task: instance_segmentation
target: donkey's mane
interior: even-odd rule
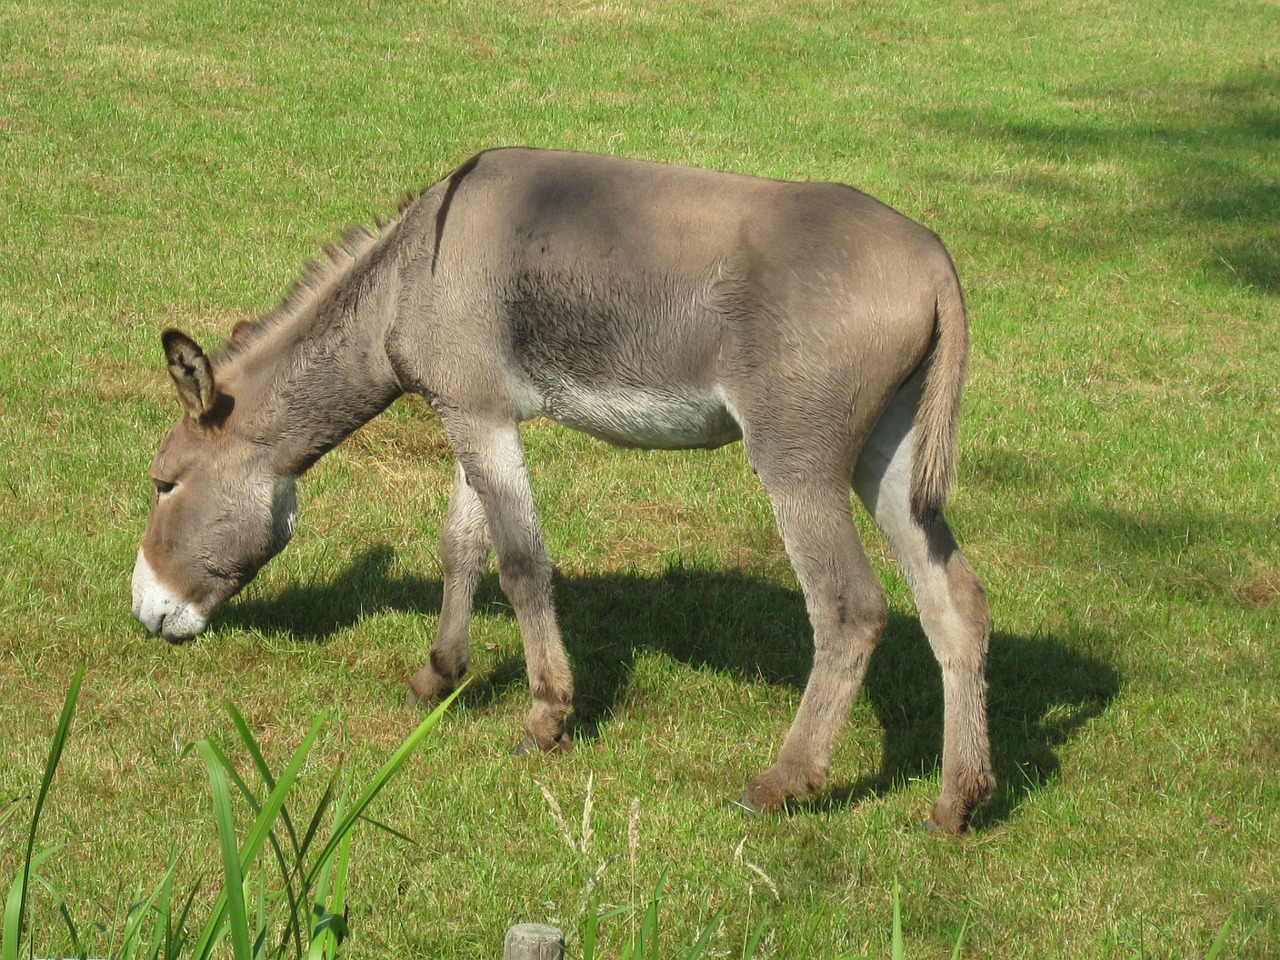
[[[396,216],[386,221],[376,220],[373,229],[362,225],[349,225],[337,238],[324,246],[322,254],[307,265],[300,278],[293,283],[278,306],[274,310],[255,321],[241,321],[216,354],[215,363],[226,363],[262,340],[282,326],[305,315],[308,308],[340,286],[348,278],[353,268],[397,225],[405,210],[418,199],[410,193],[402,200]]]

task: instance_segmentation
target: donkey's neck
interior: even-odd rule
[[[393,223],[379,235],[363,234],[349,236],[342,247],[330,249],[330,263],[312,269],[277,312],[251,330],[243,347],[234,345],[217,372],[235,398],[243,430],[271,456],[273,473],[296,477],[353,432],[383,411],[403,391],[387,357],[385,347],[386,334],[395,314],[401,285]]]

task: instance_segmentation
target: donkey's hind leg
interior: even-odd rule
[[[487,522],[482,502],[466,479],[465,473],[459,464],[441,536],[440,555],[444,574],[442,606],[438,633],[427,663],[411,678],[406,698],[406,706],[435,701],[451,692],[466,673],[469,665],[470,646],[469,627],[474,595],[488,559],[490,548]]]
[[[814,663],[798,711],[773,767],[749,781],[744,801],[749,808],[762,809],[815,793],[826,780],[834,748],[862,683],[872,653],[888,615],[883,592],[863,550],[852,517],[845,471],[792,463],[780,447],[777,458],[768,456],[748,439],[749,454],[771,501],[784,544],[802,588],[814,633]]]
[[[985,669],[989,636],[989,613],[985,594],[941,514],[922,522],[909,508],[913,443],[911,429],[916,403],[917,377],[900,390],[874,429],[858,461],[854,477],[854,489],[885,534],[913,592],[923,628],[942,671],[945,716],[942,762],[942,790],[929,820],[932,827],[947,833],[962,833],[973,810],[992,795],[996,784],[991,769],[987,722]]]

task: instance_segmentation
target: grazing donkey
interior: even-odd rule
[[[930,818],[935,829],[960,833],[974,808],[992,794],[984,674],[990,621],[984,593],[941,514],[956,458],[958,408],[967,354],[966,311],[952,262],[936,235],[857,190],[834,184],[781,182],[609,157],[515,148],[480,153],[415,200],[377,232],[352,231],[265,320],[238,326],[225,350],[211,359],[185,334],[167,329],[161,340],[184,412],[150,466],[155,499],[133,573],[133,613],[149,630],[175,642],[199,634],[215,608],[242,588],[290,538],[296,515],[294,481],[319,458],[407,390],[420,394],[437,410],[459,465],[441,537],[444,589],[439,634],[426,664],[409,680],[409,703],[434,700],[452,690],[469,667],[469,612],[491,546],[523,639],[533,702],[523,749],[565,750],[573,681],[552,603],[552,567],[542,542],[521,448],[519,423],[538,414],[616,444],[652,448],[715,448],[740,438],[768,496],[805,598],[816,641],[812,674],[776,764],[750,781],[743,803],[758,810],[817,792],[887,616],[886,599],[859,542],[849,507],[850,484],[880,526],[908,579],[943,676],[945,715],[941,793]]]

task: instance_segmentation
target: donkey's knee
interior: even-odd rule
[[[470,527],[461,528],[447,524],[442,531],[439,546],[439,554],[444,574],[448,579],[467,580],[478,577],[488,557],[489,544],[482,524],[478,530]]]
[[[518,613],[522,610],[532,611],[550,603],[553,575],[553,569],[550,560],[543,550],[519,547],[506,550],[498,557],[499,585]]]
[[[868,575],[865,579],[807,591],[808,611],[815,638],[815,674],[830,668],[842,670],[850,661],[869,656],[878,642],[889,617],[889,608],[883,589],[873,575]]]

